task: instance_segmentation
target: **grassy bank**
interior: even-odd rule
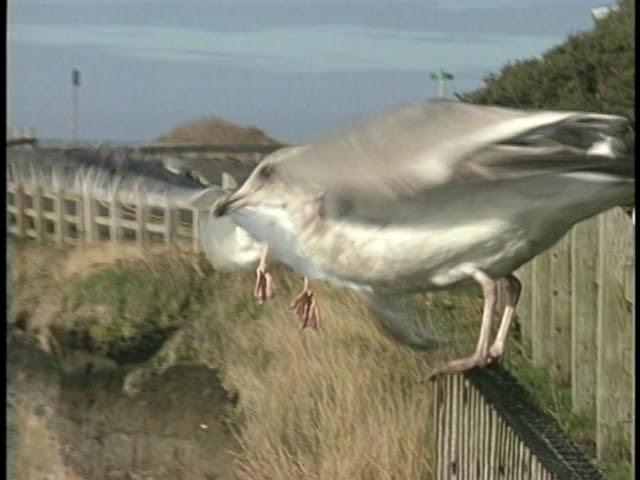
[[[354,293],[321,284],[315,286],[324,321],[320,330],[300,332],[288,304],[302,286],[302,280],[285,268],[276,268],[277,298],[261,307],[252,298],[254,272],[226,273],[213,271],[204,261],[176,251],[160,251],[143,254],[134,248],[103,246],[64,250],[17,244],[13,257],[13,321],[64,362],[71,350],[80,349],[99,354],[128,367],[135,365],[142,381],[174,364],[204,364],[219,371],[225,389],[238,399],[234,406],[227,409],[227,420],[239,442],[233,448],[236,477],[249,479],[348,478],[430,478],[432,463],[430,389],[424,380],[434,365],[445,357],[470,353],[478,333],[482,302],[477,292],[417,296],[411,300],[429,324],[436,323],[452,342],[438,351],[426,355],[399,345],[382,331],[363,301]],[[519,347],[516,329],[509,342],[506,364],[526,386],[540,407],[550,413],[588,453],[594,454],[595,427],[588,418],[571,414],[569,390],[555,387],[543,370],[532,367]]]
[[[299,331],[288,304],[302,284],[302,280],[281,267],[274,272],[278,283],[277,299],[261,307],[251,297],[254,279],[253,272],[231,274],[212,271],[206,264],[178,252],[141,255],[137,251],[100,246],[89,249],[65,250],[17,245],[13,257],[14,321],[63,360],[73,348],[87,350],[127,365],[138,362],[161,365],[188,363],[204,364],[219,370],[225,388],[237,397],[237,404],[228,411],[228,420],[237,437],[239,446],[235,450],[237,478],[383,478],[429,478],[432,462],[432,447],[428,442],[430,426],[430,388],[423,382],[437,358],[415,352],[399,345],[380,331],[364,303],[353,293],[317,284],[317,293],[324,317],[321,331]],[[424,297],[415,298],[436,318],[447,324],[452,318],[464,318],[475,331],[480,306],[477,298],[465,297],[456,302],[444,296]]]

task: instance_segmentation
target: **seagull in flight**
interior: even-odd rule
[[[634,204],[634,159],[618,138],[627,126],[625,118],[613,115],[565,111],[520,110],[445,100],[433,100],[388,111],[344,132],[309,145],[286,148],[265,157],[240,188],[217,199],[212,208],[217,217],[228,216],[263,246],[257,274],[256,294],[264,302],[275,293],[266,257],[272,255],[304,276],[304,288],[292,305],[305,327],[318,325],[321,316],[309,280],[321,280],[363,292],[381,314],[380,320],[398,340],[415,348],[433,348],[433,339],[420,334],[394,306],[402,295],[448,289],[475,283],[480,286],[485,300],[476,350],[468,357],[452,360],[432,374],[458,372],[491,364],[502,356],[522,287],[513,272],[559,240],[574,224],[613,207]],[[489,343],[496,301],[497,281],[506,281],[507,301],[495,339]]]

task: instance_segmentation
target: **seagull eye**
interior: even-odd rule
[[[269,165],[266,165],[262,167],[262,168],[259,172],[259,174],[260,178],[265,180],[271,178],[273,174],[274,170],[273,166]]]

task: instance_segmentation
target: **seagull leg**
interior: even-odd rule
[[[256,277],[257,275],[256,284],[254,290],[254,295],[260,304],[265,302],[273,297],[275,293],[275,284],[271,274],[267,269],[267,257],[269,250],[268,245],[265,245],[256,271]]]
[[[489,363],[493,363],[503,355],[506,338],[512,321],[515,316],[515,309],[519,299],[522,288],[521,282],[513,275],[506,276],[507,285],[506,294],[507,294],[506,303],[499,329],[495,339],[489,350]]]
[[[469,357],[450,361],[443,367],[432,373],[429,378],[433,379],[439,375],[465,371],[477,367],[485,367],[489,362],[489,339],[491,331],[491,327],[497,295],[497,282],[481,271],[476,271],[472,274],[472,278],[478,282],[482,288],[484,299],[484,304],[481,328],[475,352]]]
[[[303,291],[294,299],[291,305],[301,322],[301,330],[309,327],[316,329],[318,328],[321,320],[320,313],[312,291],[309,287],[309,281],[305,276],[304,281]]]

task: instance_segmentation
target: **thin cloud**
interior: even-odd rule
[[[9,29],[9,42],[17,45],[26,44],[49,48],[64,47],[78,47],[95,49],[114,55],[169,62],[199,62],[208,64],[265,69],[274,72],[291,72],[314,73],[367,71],[429,71],[445,61],[449,68],[463,71],[493,67],[496,58],[519,58],[533,56],[559,42],[561,38],[554,36],[453,34],[398,31],[390,29],[329,25],[313,27],[277,27],[261,29],[253,32],[223,32],[163,27],[113,25],[18,25]]]

